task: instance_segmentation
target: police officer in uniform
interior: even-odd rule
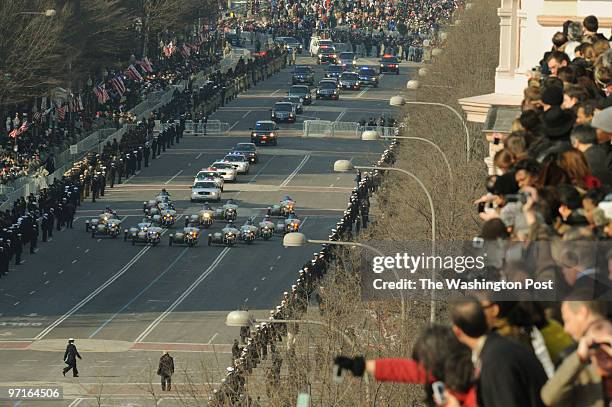
[[[47,242],[48,231],[49,217],[49,213],[45,212],[42,217],[41,221],[42,239],[43,242]]]
[[[91,186],[92,190],[92,202],[96,202],[96,198],[98,197],[99,189],[99,183],[97,175],[94,175]]]
[[[74,338],[69,338],[68,344],[64,356],[64,362],[69,366],[63,368],[62,372],[64,377],[68,371],[73,370],[73,377],[78,377],[78,374],[76,358],[82,359],[74,343]]]
[[[23,250],[22,234],[18,233],[15,238],[14,241],[15,262],[15,265],[20,265],[21,263],[21,258]]]
[[[138,171],[141,171],[142,166],[143,154],[143,148],[144,147],[140,146],[137,151],[137,167]]]
[[[138,149],[136,149],[132,151],[132,175],[134,175],[136,173],[137,169],[140,170],[140,161],[138,161]]]
[[[143,154],[144,162],[144,166],[146,169],[149,165],[150,148],[150,144],[148,140],[145,144]]]
[[[114,188],[115,179],[117,171],[117,163],[116,158],[113,158],[113,160],[111,163],[110,172],[109,174],[110,188]]]
[[[101,172],[99,177],[100,187],[100,196],[104,196],[105,194],[106,180],[106,176],[105,167],[102,167],[102,172]]]
[[[152,159],[156,159],[156,155],[159,155],[158,148],[159,150],[158,138],[159,137],[154,135],[152,141],[151,145],[152,155]]]

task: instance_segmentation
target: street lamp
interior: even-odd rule
[[[375,129],[370,131],[363,131],[361,138],[364,141],[375,141],[381,139],[391,139],[412,140],[425,142],[429,144],[438,150],[442,156],[444,160],[448,170],[450,181],[454,186],[454,179],[453,175],[452,168],[449,161],[447,156],[440,146],[431,140],[420,137],[414,136],[383,136],[379,134]]]
[[[390,167],[368,166],[355,166],[348,160],[337,160],[334,164],[334,171],[339,172],[348,172],[356,169],[363,170],[396,171],[409,176],[417,182],[425,194],[429,202],[432,218],[431,238],[432,244],[432,256],[435,256],[436,251],[435,247],[436,241],[436,220],[435,209],[431,195],[422,181],[415,175],[411,172],[400,168]],[[432,289],[431,302],[431,308],[430,321],[434,323],[436,318],[435,311],[435,290]],[[436,277],[436,272],[434,267],[432,274],[432,278],[435,285]]]
[[[43,15],[46,17],[54,17],[57,13],[55,9],[48,9],[42,12],[21,12],[15,14],[17,15]]]
[[[390,98],[390,105],[397,107],[405,105],[410,105],[433,106],[442,107],[447,109],[454,113],[455,116],[460,120],[465,132],[466,140],[466,153],[467,161],[471,160],[470,159],[470,153],[471,147],[469,130],[465,121],[463,117],[456,109],[449,105],[442,103],[433,102],[411,101],[407,101],[402,95],[397,95]]]
[[[300,247],[309,243],[312,244],[321,244],[342,246],[359,247],[370,251],[381,257],[385,257],[384,253],[372,246],[366,244],[355,242],[332,241],[328,240],[318,240],[308,239],[303,233],[293,232],[285,235],[283,239],[283,246],[288,247]],[[401,317],[402,321],[406,321],[406,311],[405,300],[403,291],[400,291],[401,305]],[[394,274],[398,281],[400,280],[395,269],[393,269]]]
[[[264,322],[269,323],[289,324],[294,323],[320,326],[325,328],[340,335],[347,344],[353,349],[355,349],[355,344],[351,338],[344,332],[333,325],[324,323],[325,322],[314,320],[284,320],[271,318],[269,319],[257,319],[252,314],[247,311],[236,310],[228,313],[226,317],[226,326],[233,327],[251,327],[255,324]],[[370,397],[369,390],[369,380],[368,375],[364,375],[366,396],[366,400],[369,404]]]

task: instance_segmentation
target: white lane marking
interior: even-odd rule
[[[338,116],[335,121],[335,122],[339,122],[346,113],[348,111],[344,110],[338,115]]]
[[[242,117],[243,119],[247,117],[251,112],[251,110],[248,110]]]
[[[60,324],[79,310],[107,287],[120,277],[148,251],[153,246],[145,246],[127,263],[122,268],[86,297],[74,306],[67,312],[38,334],[34,339],[37,340],[41,340]],[[163,235],[167,230],[166,228],[161,234]]]
[[[276,90],[270,94],[270,96],[274,96],[275,95],[280,91],[282,90],[280,89],[278,89]]]
[[[93,333],[89,335],[88,339],[92,339],[96,335],[118,316],[120,314],[124,311],[142,295],[152,286],[164,276],[167,272],[171,270],[174,266],[184,255],[189,249],[186,247],[170,264],[170,265],[165,268],[165,270],[154,279],[136,295],[121,308],[110,317],[101,324]]]
[[[18,301],[14,303],[13,306],[18,306],[16,305],[20,304],[20,301]]]
[[[134,340],[134,343],[138,343],[143,341],[168,315],[172,312],[196,289],[198,285],[212,273],[230,250],[230,247],[225,247],[213,262],[184,292],[169,306],[167,310],[162,313]]]
[[[207,343],[207,345],[210,345],[213,341],[218,335],[218,333],[215,333],[209,340]]]
[[[308,216],[306,216],[300,224],[299,227],[300,230],[303,230],[303,226],[306,222],[308,220]]]
[[[77,407],[84,399],[82,398],[77,398],[67,407]]]
[[[48,281],[47,279],[44,284],[47,285],[50,283],[49,279]]]
[[[58,273],[58,274],[62,274],[63,272],[63,270],[59,270]]]
[[[79,260],[76,259],[75,258],[72,262],[72,264],[74,264]]]
[[[371,88],[367,87],[365,89],[360,92],[357,96],[357,98],[360,98]]]
[[[270,163],[276,156],[277,155],[273,155],[257,172],[251,179],[248,183],[252,183],[260,174]]]
[[[89,247],[88,249],[86,249],[84,253],[88,253],[90,251]]]
[[[182,174],[183,170],[181,170],[179,171],[167,181],[163,184],[167,185],[178,176],[181,174]]]
[[[265,281],[266,279],[265,275],[264,277],[261,278],[262,281]]]
[[[297,174],[309,159],[311,154],[307,154],[296,168],[280,185],[281,188],[287,186],[291,181]]]
[[[37,292],[35,291],[37,290],[34,290],[32,291],[28,294],[32,295]]]
[[[235,126],[240,122],[238,121],[236,121],[229,129],[230,133],[232,131]]]
[[[198,154],[195,159],[198,160],[200,157],[201,159],[201,156],[205,153],[202,152]]]
[[[277,255],[277,260],[278,260],[282,257],[280,254],[278,257]]]
[[[253,290],[253,292],[257,291],[257,287],[254,287]]]

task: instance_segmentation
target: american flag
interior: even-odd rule
[[[82,98],[80,94],[76,99],[76,103],[77,109],[78,112],[82,112],[84,109],[82,101]]]
[[[62,106],[57,108],[58,117],[60,120],[64,120],[65,119],[66,111],[66,106]]]
[[[141,60],[136,62],[146,71],[146,72],[151,73],[153,72],[153,68],[151,63],[148,58],[149,57],[146,57]]]
[[[121,97],[126,91],[126,87],[121,76],[117,74],[111,81],[111,83],[114,88],[119,94]]]
[[[138,81],[142,81],[143,79],[141,75],[138,71],[134,65],[130,65],[127,69],[125,73],[126,73],[126,76],[133,80]]]
[[[38,111],[36,112],[35,112],[33,116],[33,120],[37,122],[40,122],[42,118],[42,112]]]
[[[109,96],[104,84],[100,84],[95,87],[93,91],[97,98],[99,103],[102,104],[106,103],[109,99]]]
[[[17,138],[20,135],[24,133],[28,130],[29,126],[29,125],[25,120],[24,122],[20,127],[13,130],[9,133],[9,137],[13,138]]]
[[[170,43],[163,47],[163,51],[166,57],[170,58],[169,57],[176,52],[176,47],[173,43],[172,40]]]
[[[184,58],[186,58],[190,56],[191,49],[185,44],[183,44],[180,49],[180,52]]]

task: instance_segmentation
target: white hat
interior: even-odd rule
[[[74,342],[74,338],[69,338],[68,341],[70,342]]]

